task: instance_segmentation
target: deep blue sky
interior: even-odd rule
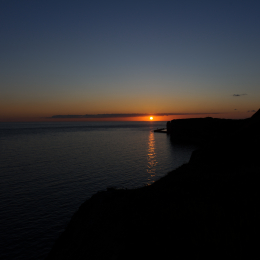
[[[59,114],[134,113],[222,113],[220,117],[244,117],[253,113],[246,112],[259,109],[260,93],[260,11],[260,1],[194,1],[114,1],[18,0],[0,0],[0,120],[8,118],[49,116]]]

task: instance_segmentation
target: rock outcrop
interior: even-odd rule
[[[72,218],[65,231],[56,242],[46,260],[57,259],[112,259],[157,258],[164,259],[172,258],[183,259],[188,256],[195,258],[213,259],[224,255],[233,259],[250,258],[250,255],[258,251],[259,193],[259,182],[258,177],[260,173],[259,157],[260,137],[259,110],[253,117],[245,121],[235,130],[214,138],[211,142],[194,152],[189,163],[182,166],[168,174],[153,184],[142,188],[127,190],[110,189],[93,195],[90,199],[84,202]]]

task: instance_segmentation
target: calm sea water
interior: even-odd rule
[[[1,234],[0,241],[0,259],[44,259],[56,239],[66,226],[73,214],[83,202],[98,191],[104,190],[108,187],[131,188],[148,185],[189,160],[191,154],[195,147],[189,146],[172,145],[168,135],[160,133],[154,133],[152,130],[166,126],[166,122],[69,122],[49,123],[0,123],[0,230]]]

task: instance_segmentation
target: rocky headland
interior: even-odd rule
[[[259,182],[260,166],[259,162],[260,136],[260,109],[251,118],[235,122],[221,123],[221,119],[210,119],[192,121],[194,129],[198,129],[196,138],[203,140],[203,145],[192,154],[190,161],[149,186],[131,190],[121,189],[108,189],[107,191],[99,192],[83,203],[71,219],[66,229],[56,242],[46,259],[132,259],[137,258],[183,259],[188,256],[199,258],[208,259],[223,257],[232,257],[232,259],[243,259],[248,258],[258,250],[259,194]],[[214,127],[207,125],[206,121],[221,125],[228,124],[233,125],[224,129],[220,127],[215,131]],[[206,124],[205,128],[199,125],[199,121]],[[188,132],[193,130],[186,126]],[[205,132],[208,127],[210,134]],[[203,131],[207,137],[203,138]]]

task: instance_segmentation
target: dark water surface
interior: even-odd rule
[[[195,147],[191,146],[172,145],[169,137],[165,134],[152,132],[153,129],[165,127],[166,122],[67,122],[49,123],[0,123],[0,230],[1,234],[0,241],[0,259],[44,259],[56,239],[63,230],[73,214],[83,202],[95,193],[108,187],[131,188],[148,185],[189,160],[191,154]]]

